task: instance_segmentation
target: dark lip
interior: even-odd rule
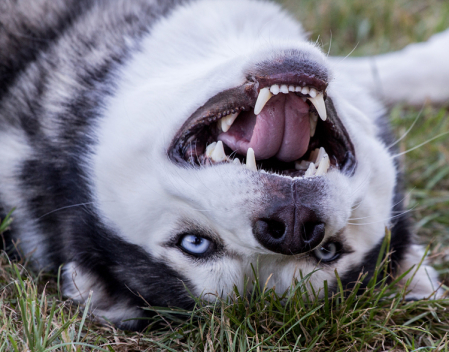
[[[253,81],[257,87],[258,90],[271,86],[275,84],[284,84],[304,87],[305,86],[312,87],[324,93],[329,83],[315,77],[310,76],[306,74],[292,73],[279,73],[266,76],[250,76],[246,78],[250,81]]]
[[[337,165],[342,172],[350,176],[355,172],[356,164],[355,151],[346,129],[337,114],[331,98],[327,96],[326,90],[328,83],[315,77],[304,74],[288,73],[281,73],[268,76],[251,76],[247,77],[247,82],[237,87],[229,89],[219,93],[211,98],[202,106],[197,109],[186,121],[178,131],[174,137],[167,151],[169,158],[173,161],[182,165],[189,165],[187,161],[183,158],[185,142],[192,136],[196,135],[203,128],[214,123],[223,117],[235,112],[247,111],[254,108],[259,92],[263,88],[276,84],[280,85],[283,84],[299,86],[307,86],[323,92],[328,116],[327,120],[320,122],[329,125],[327,129],[332,134],[331,138],[327,138],[327,142],[329,148],[337,148],[340,154],[345,154],[345,160]],[[312,105],[311,109],[315,109]]]

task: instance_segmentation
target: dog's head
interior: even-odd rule
[[[182,7],[158,23],[140,44],[139,51],[122,67],[117,87],[95,132],[99,143],[92,158],[92,190],[103,225],[115,232],[123,245],[110,272],[127,288],[156,304],[189,305],[187,289],[208,299],[231,294],[234,284],[240,289],[257,274],[261,283],[266,283],[282,293],[297,278],[319,269],[310,279],[317,290],[327,281],[336,285],[335,268],[346,285],[356,280],[360,272],[372,270],[387,227],[393,223],[401,198],[394,198],[398,172],[381,123],[382,108],[333,66],[317,46],[306,42],[300,25],[273,4],[248,1],[234,3],[202,1]],[[74,263],[67,268],[77,289],[68,287],[69,294],[78,297],[80,291],[97,286],[97,305],[108,301],[101,294],[107,295],[98,277],[85,275]],[[404,227],[397,251],[397,261],[406,269],[417,262],[408,231]],[[127,302],[102,307],[102,314],[113,320],[134,315]],[[423,278],[416,286],[415,294],[423,296],[433,291]]]

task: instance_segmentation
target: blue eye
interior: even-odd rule
[[[185,251],[191,254],[197,255],[201,255],[207,252],[211,246],[211,241],[205,238],[195,235],[188,234],[183,236],[180,243],[180,247]]]
[[[340,249],[341,245],[337,243],[333,242],[329,242],[314,250],[314,254],[319,261],[324,262],[330,262],[336,259],[340,256]]]

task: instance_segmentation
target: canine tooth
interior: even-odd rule
[[[316,160],[315,162],[316,166],[320,165],[320,163],[324,156],[327,156],[327,154],[324,148],[322,147],[321,146],[318,150],[317,157],[316,155]]]
[[[255,155],[253,148],[248,148],[247,152],[246,161],[246,167],[250,170],[258,172],[257,171],[257,166],[256,162]]]
[[[302,88],[301,91],[302,94],[308,94],[309,92],[309,87],[306,86]]]
[[[284,84],[285,85],[281,85],[280,88],[280,92],[285,93],[283,94],[288,94],[289,92],[288,86]]]
[[[307,170],[309,168],[310,162],[305,160],[300,161],[302,162],[296,161],[295,164],[295,169],[298,170]]]
[[[302,88],[298,86],[296,87],[295,88],[295,92],[301,92],[301,90]]]
[[[306,177],[311,177],[315,175],[316,171],[315,164],[312,162],[311,162],[307,170],[304,175]]]
[[[315,107],[320,117],[323,121],[326,121],[327,117],[326,106],[325,106],[323,94],[321,93],[322,92],[318,93],[316,97],[312,98],[313,97],[308,98]]]
[[[218,141],[212,153],[211,154],[211,159],[216,162],[221,162],[225,160],[226,158],[226,154],[225,154],[223,145],[222,141]]]
[[[290,92],[295,92],[295,87],[292,85],[291,84],[288,88]]]
[[[255,106],[254,110],[254,114],[257,115],[260,113],[266,104],[273,95],[268,87],[267,87],[260,90]]]
[[[321,176],[326,174],[330,166],[330,163],[329,158],[327,154],[325,154],[321,161],[319,166],[316,172],[316,176]]]
[[[277,95],[280,91],[279,85],[275,84],[276,85],[272,85],[270,88],[270,90],[273,95]]]
[[[222,132],[227,132],[230,128],[239,114],[239,112],[238,112],[226,116],[221,119],[221,129],[224,131]]]
[[[211,158],[213,152],[217,144],[217,142],[214,142],[212,143],[206,147],[206,149],[205,153],[207,157]]]
[[[310,120],[310,137],[313,137],[315,135],[317,123],[318,117],[316,114],[312,113],[309,114]]]
[[[312,88],[310,88],[309,93],[309,95],[313,98],[315,98],[317,96],[317,92],[316,89]]]

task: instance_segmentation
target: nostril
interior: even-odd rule
[[[255,222],[253,231],[257,234],[260,235],[265,236],[269,235],[268,236],[275,239],[279,239],[282,238],[285,232],[285,225],[283,222],[275,220],[267,219],[259,219],[259,220]]]
[[[325,234],[325,227],[324,223],[316,223],[311,222],[304,224],[304,230],[303,237],[305,245],[307,246],[309,250],[314,248],[319,245],[323,239]]]
[[[303,240],[306,242],[312,241],[315,236],[315,232],[319,231],[320,230],[319,225],[323,223],[308,222],[303,225],[304,232],[303,233]],[[318,229],[317,227],[318,225]]]

